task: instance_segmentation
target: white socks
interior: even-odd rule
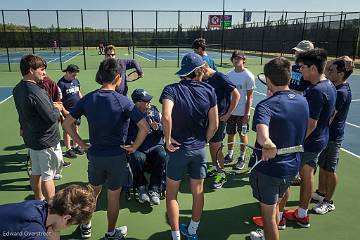
[[[298,210],[298,216],[299,218],[303,218],[307,216],[308,209],[304,209],[299,207]]]
[[[192,220],[191,220],[189,225],[188,227],[188,231],[190,235],[192,235],[196,234],[196,232],[198,228],[200,221],[199,222],[195,222]]]
[[[173,240],[181,240],[181,238],[180,231],[171,231],[172,239]]]
[[[233,156],[234,150],[228,150],[228,154],[231,159]]]

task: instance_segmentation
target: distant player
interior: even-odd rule
[[[56,54],[56,50],[58,47],[58,45],[57,40],[54,40],[52,44],[53,53]]]
[[[199,54],[202,58],[208,65],[211,68],[216,71],[217,71],[217,69],[214,60],[207,54],[206,49],[206,40],[202,38],[199,38],[195,39],[192,45],[192,49],[193,49],[195,53]]]
[[[102,42],[100,42],[98,46],[98,53],[99,55],[103,55],[104,53],[104,43]]]

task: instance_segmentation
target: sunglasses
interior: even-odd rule
[[[115,54],[106,54],[106,56],[115,56]]]

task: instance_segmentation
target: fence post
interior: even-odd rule
[[[203,13],[204,12],[200,11],[200,38],[203,38],[202,21]]]
[[[359,13],[358,23],[357,36],[355,40],[356,42],[354,48],[353,59],[355,62],[355,60],[358,55],[360,40],[360,15]]]
[[[131,26],[131,30],[132,46],[132,53],[133,57],[132,57],[134,60],[135,56],[135,48],[134,33],[134,13],[132,9],[131,12],[131,19],[132,17],[131,21],[132,25]]]
[[[177,52],[177,67],[181,66],[180,65],[180,10],[178,10],[178,20],[177,27],[178,25],[177,38],[177,43],[178,47]]]
[[[32,32],[32,28],[30,15],[30,11],[31,10],[27,9],[28,17],[29,28],[30,34],[31,45],[32,49],[32,53],[35,54],[34,47],[33,36]]]
[[[222,29],[221,36],[221,40],[220,57],[221,57],[220,66],[223,66],[223,57],[224,41],[224,37],[225,27],[225,23],[224,19],[225,13],[224,0],[223,2],[223,9],[221,25]]]
[[[84,67],[85,71],[87,69],[86,66],[86,60],[85,45],[84,27],[83,16],[83,9],[81,9],[81,18],[82,34],[82,39],[83,55]]]
[[[337,38],[336,49],[336,57],[340,56],[339,55],[339,45],[341,34],[342,25],[343,17],[343,11],[341,11],[340,22],[338,34]]]
[[[59,52],[60,64],[60,69],[63,70],[62,59],[62,49],[61,45],[62,47],[61,40],[61,35],[60,31],[59,18],[58,10],[56,10],[57,27],[58,41]]]
[[[2,10],[2,17],[3,27],[3,31],[5,35],[5,43],[7,55],[8,65],[9,72],[11,72],[11,67],[9,54],[8,43],[7,36],[8,36],[6,32],[5,19],[4,14],[4,10]]]
[[[110,43],[110,21],[109,14],[109,10],[107,10],[107,41],[109,45]]]
[[[156,17],[155,21],[156,19],[155,24],[156,24],[155,29],[155,68],[157,68],[158,52],[158,34],[157,36],[158,28],[158,12],[156,9],[155,19]]]
[[[306,26],[306,21],[307,11],[305,11],[304,14],[303,22],[303,26],[301,40],[300,40],[301,42],[304,38]]]
[[[265,27],[266,23],[266,9],[264,12],[263,28],[262,36],[261,47],[261,66],[263,63],[263,57],[264,45],[265,29],[266,25]]]

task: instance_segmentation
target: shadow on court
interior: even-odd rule
[[[256,226],[251,222],[252,216],[259,215],[259,208],[258,203],[250,203],[244,204],[234,207],[222,209],[210,210],[205,210],[202,215],[201,220],[200,226],[198,230],[198,234],[201,239],[228,239],[230,235],[235,234],[247,234],[256,229]],[[169,230],[161,232],[156,233],[149,237],[150,240],[155,240],[170,239],[171,237],[170,226]],[[180,223],[187,223],[190,221],[190,217],[180,217]],[[191,210],[180,210],[180,214],[186,214],[191,215]],[[219,223],[221,223],[221,229],[219,229]]]

